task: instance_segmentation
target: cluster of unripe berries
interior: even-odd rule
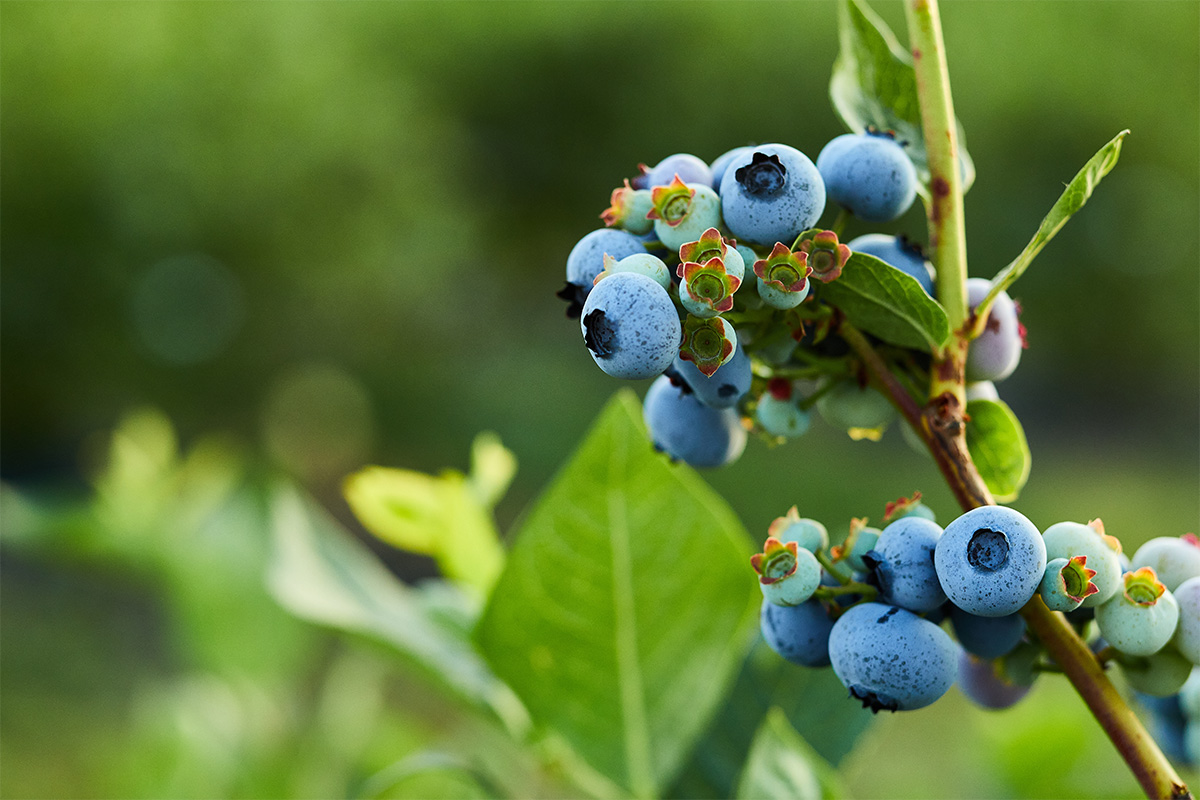
[[[988,505],[962,514],[943,530],[918,495],[889,505],[882,531],[855,519],[844,542],[831,548],[826,528],[815,520],[800,518],[795,508],[771,524],[763,551],[751,558],[763,595],[761,630],[768,644],[784,658],[807,667],[831,666],[852,696],[874,711],[917,709],[933,703],[956,682],[967,697],[986,708],[1005,708],[1024,697],[1038,672],[1055,668],[1019,611],[1037,595],[1050,609],[1063,612],[1084,635],[1094,626],[1101,659],[1118,663],[1130,687],[1149,696],[1166,697],[1179,693],[1200,662],[1200,541],[1194,536],[1152,539],[1127,560],[1116,538],[1106,534],[1099,519],[1090,523],[1060,522],[1042,531],[1015,509]]]
[[[843,245],[834,231],[814,228],[829,205],[868,223],[892,221],[912,207],[917,189],[916,171],[903,146],[890,133],[840,135],[825,146],[814,163],[800,151],[783,144],[738,147],[707,163],[687,153],[669,156],[612,192],[610,207],[600,215],[607,226],[587,234],[573,247],[566,264],[566,285],[559,295],[569,302],[568,316],[579,316],[584,342],[596,364],[607,374],[624,379],[658,378],[646,397],[645,416],[656,445],[674,458],[705,468],[729,463],[741,454],[749,427],[773,438],[801,436],[807,429],[812,405],[836,427],[873,438],[894,416],[890,404],[854,372],[845,343],[836,333],[835,309],[821,301],[819,286],[837,280],[853,251],[875,257],[913,279],[931,297],[934,293],[934,270],[918,248],[903,237],[867,233]],[[1020,357],[1022,334],[1013,302],[1002,294],[993,308],[984,334],[970,344],[967,371],[973,381],[999,380],[1011,373]],[[970,283],[971,303],[982,301],[987,281]]]

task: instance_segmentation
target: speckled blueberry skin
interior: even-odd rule
[[[662,375],[651,386],[644,400],[643,415],[655,447],[672,458],[698,468],[708,468],[722,466],[736,460],[744,449],[748,437],[736,412],[731,409],[714,409],[700,403],[692,392],[686,393],[673,385],[668,377]]]
[[[1017,612],[1038,590],[1047,563],[1045,543],[1035,525],[1019,512],[1005,506],[984,506],[967,512],[948,525],[935,550],[935,565],[940,582],[948,598],[961,609],[980,616],[999,617]]]
[[[829,651],[829,637],[834,624],[821,604],[814,599],[797,606],[783,607],[764,601],[760,614],[760,627],[765,640],[770,648],[790,662],[809,667],[825,667],[830,664]]]
[[[828,143],[817,158],[817,167],[826,187],[828,199],[850,210],[857,218],[867,222],[880,223],[896,219],[911,207],[916,197],[917,179],[915,168],[901,145],[890,136],[869,134],[844,134]]]
[[[711,163],[710,167],[712,174],[712,184],[713,189],[719,192],[724,175],[730,163],[739,158],[753,152],[753,146],[740,146],[727,151],[719,156]]]
[[[989,312],[989,320],[982,334],[969,343],[965,374],[967,381],[998,381],[1010,376],[1019,364],[1023,347],[1016,305],[1006,292],[1001,292],[996,298]],[[973,309],[983,300],[990,288],[990,281],[982,278],[970,278],[967,282],[968,305]]]
[[[1176,649],[1193,664],[1200,665],[1200,576],[1186,580],[1180,584],[1173,593],[1179,606],[1179,618],[1175,634],[1172,641]]]
[[[1027,695],[1031,687],[1007,682],[997,674],[996,666],[992,661],[976,658],[964,650],[959,655],[957,685],[967,699],[984,708],[996,710],[1013,706]]]
[[[873,710],[912,710],[932,704],[950,688],[956,678],[958,649],[949,635],[938,626],[899,607],[876,603],[864,603],[848,609],[835,623],[829,639],[829,653],[834,672],[854,697]]]
[[[638,237],[625,231],[609,228],[602,228],[586,234],[573,248],[568,257],[566,267],[566,280],[580,287],[583,297],[590,292],[595,278],[604,268],[604,255],[608,254],[619,261],[629,255],[647,253],[642,240]]]
[[[1048,562],[1059,558],[1068,559],[1077,556],[1086,556],[1086,568],[1097,572],[1090,580],[1098,588],[1096,593],[1084,598],[1082,607],[1093,608],[1105,602],[1121,589],[1123,572],[1118,553],[1106,543],[1096,530],[1081,523],[1067,521],[1049,526],[1043,533]]]
[[[666,157],[651,169],[647,177],[647,188],[670,184],[677,174],[684,183],[699,183],[712,186],[713,180],[713,173],[707,162],[694,155],[685,153],[678,153]]]
[[[1020,643],[1026,628],[1025,620],[1017,613],[996,617],[983,617],[969,613],[951,604],[949,616],[956,636],[960,644],[967,652],[984,659],[995,659],[1008,654]]]
[[[614,377],[626,379],[642,379],[659,375],[669,367],[676,356],[681,342],[682,328],[676,309],[666,290],[651,278],[633,271],[611,274],[595,286],[584,304],[580,320],[584,340],[594,360],[603,371]]]
[[[720,226],[721,222],[721,206],[720,197],[706,184],[689,183],[688,188],[694,190],[688,211],[674,227],[661,219],[654,220],[654,231],[659,241],[671,251],[677,252],[682,245],[699,240],[706,230]]]
[[[1156,537],[1146,542],[1135,552],[1131,561],[1133,569],[1148,566],[1154,569],[1158,578],[1168,590],[1173,591],[1186,580],[1200,575],[1200,543],[1194,543],[1182,537]]]
[[[934,551],[942,533],[941,527],[927,519],[913,516],[901,518],[884,528],[873,549],[864,555],[863,561],[871,570],[872,577],[880,590],[879,600],[916,613],[933,611],[944,603],[947,598],[939,583],[933,560]]]
[[[726,169],[719,191],[723,217],[726,225],[734,237],[769,247],[778,242],[791,243],[799,233],[814,226],[824,210],[826,194],[820,174],[809,158],[794,148],[780,144],[769,144],[756,147],[732,160]]]
[[[691,362],[677,356],[672,366],[677,376],[684,381],[702,404],[716,409],[733,408],[750,389],[752,378],[752,369],[750,360],[739,342],[729,361],[719,367],[711,377],[706,376]]]
[[[864,253],[873,256],[915,278],[927,294],[933,297],[934,289],[934,271],[931,264],[913,247],[905,244],[899,237],[886,234],[871,233],[860,236],[847,243],[852,251]]]

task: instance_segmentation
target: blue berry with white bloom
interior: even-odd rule
[[[712,186],[713,180],[713,172],[707,163],[695,155],[684,153],[678,153],[666,157],[650,170],[646,178],[647,187],[651,188],[658,186],[670,184],[677,174],[684,183],[700,183]]]
[[[691,361],[677,356],[672,366],[675,373],[690,389],[701,403],[712,408],[720,409],[736,407],[739,402],[750,390],[752,379],[752,364],[739,342],[730,360],[720,366],[711,376],[707,376]]]
[[[1018,613],[997,617],[983,617],[969,613],[951,604],[949,614],[955,634],[961,646],[968,652],[980,658],[991,659],[999,658],[1011,652],[1021,641],[1026,629],[1025,621]]]
[[[736,412],[731,409],[714,409],[700,403],[692,392],[673,385],[669,377],[662,375],[652,384],[645,398],[643,411],[644,419],[655,447],[672,458],[702,468],[723,466],[737,459],[744,449],[748,437]]]
[[[917,180],[915,167],[903,148],[891,134],[870,132],[866,134],[845,134],[832,140],[818,156],[817,167],[824,182],[829,200],[849,209],[857,218],[869,222],[886,222],[896,219],[910,208],[916,198]]]
[[[948,525],[935,549],[934,560],[939,580],[948,598],[961,609],[980,616],[999,617],[1015,613],[1031,599],[1042,581],[1047,561],[1045,544],[1036,526],[1019,512],[1005,506],[984,506],[967,512]]]
[[[847,243],[851,250],[873,256],[898,269],[916,279],[926,293],[932,297],[934,290],[934,271],[932,265],[926,260],[920,247],[910,242],[906,238],[887,234],[872,233],[859,236]]]
[[[942,528],[930,520],[917,516],[902,517],[884,528],[873,549],[862,556],[880,590],[879,600],[918,613],[929,612],[941,606],[947,598],[940,585],[933,561],[933,553],[942,534]]]
[[[736,159],[753,152],[753,146],[740,146],[727,151],[719,156],[711,163],[710,167],[712,174],[712,185],[713,189],[719,192],[724,175],[727,170],[729,165]]]
[[[626,231],[609,228],[603,228],[590,232],[578,241],[569,254],[566,265],[566,281],[578,289],[578,299],[581,304],[591,289],[596,276],[605,269],[604,256],[609,255],[618,261],[628,256],[646,252],[643,242],[636,236]]]
[[[814,226],[825,208],[825,189],[820,174],[809,158],[794,148],[781,144],[767,144],[756,147],[736,158],[727,166],[720,188],[721,210],[725,224],[734,237],[771,248],[777,242],[790,243],[803,231]]]
[[[596,284],[584,303],[580,322],[585,343],[594,360],[603,371],[615,378],[640,379],[659,375],[671,365],[680,347],[682,327],[675,307],[667,291],[652,278],[633,272],[619,272],[610,275]]]
[[[824,607],[817,600],[811,600],[796,606],[781,606],[763,600],[760,616],[760,628],[765,640],[772,650],[791,662],[808,667],[824,667],[830,665],[829,646],[830,633],[834,625]]]

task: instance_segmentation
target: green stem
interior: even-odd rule
[[[824,551],[818,549],[814,554],[818,561],[825,570],[829,574],[844,585],[851,582],[851,578],[843,573],[828,556]]]

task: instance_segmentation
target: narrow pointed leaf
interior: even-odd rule
[[[925,293],[916,279],[873,256],[862,253],[853,253],[838,279],[816,287],[820,298],[839,308],[855,326],[893,344],[934,352],[942,347],[949,338],[949,323],[945,312],[938,303]]]
[[[1034,236],[1021,253],[992,279],[992,287],[978,307],[980,316],[984,317],[995,297],[1014,283],[1027,269],[1033,260],[1070,218],[1083,207],[1099,183],[1115,166],[1119,158],[1123,140],[1131,131],[1123,130],[1095,154],[1073,178],[1042,222]]]
[[[635,796],[657,795],[670,782],[728,689],[753,632],[760,595],[747,560],[753,548],[747,534],[726,504],[688,466],[674,466],[653,450],[643,428],[639,404],[630,392],[621,392],[608,405],[581,447],[539,500],[517,534],[507,564],[479,626],[478,641],[497,674],[512,686],[537,721],[557,731],[592,767]]]
[[[966,412],[968,416],[966,436],[969,453],[988,489],[1000,503],[1014,501],[1028,479],[1031,468],[1031,453],[1022,427],[1017,417],[1003,401],[981,400],[968,402]]]
[[[849,130],[861,133],[870,126],[895,132],[897,140],[906,142],[906,151],[916,167],[922,196],[928,199],[930,176],[917,94],[915,73],[910,55],[883,21],[863,3],[853,0],[843,0],[839,5],[839,52],[830,80],[830,94],[834,109]],[[966,148],[962,126],[958,124],[958,139],[964,194],[974,182],[975,168]]]

